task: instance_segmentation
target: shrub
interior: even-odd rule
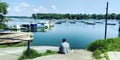
[[[96,41],[91,43],[91,44],[88,45],[87,49],[93,52],[93,56],[96,58],[100,58],[97,56],[101,56],[99,54],[100,52],[103,53],[110,51],[119,51],[120,49],[120,38],[110,38],[106,40],[96,40]],[[95,55],[96,55],[96,56],[95,57]]]
[[[101,51],[99,50],[97,50],[93,52],[93,57],[97,59],[101,58]]]
[[[93,42],[90,44],[89,45],[87,49],[91,51],[99,50],[103,50],[106,49],[106,44],[107,44],[105,40],[95,40],[97,41]]]
[[[110,38],[106,40],[95,40],[97,41],[90,43],[92,44],[89,44],[87,49],[91,51],[100,50],[102,50],[102,52],[111,51],[115,50],[119,50],[120,48],[120,38]]]
[[[48,50],[44,53],[43,52],[43,56],[52,54],[56,54],[58,52],[54,51]]]
[[[43,55],[41,54],[37,51],[33,49],[30,49],[29,54],[27,50],[24,51],[22,55],[18,60],[29,59],[30,59],[41,56]]]
[[[108,55],[106,51],[104,54],[104,57],[107,59],[105,60],[110,60]]]
[[[33,49],[30,49],[29,53],[30,52],[29,54],[27,50],[25,50],[22,55],[23,56],[19,56],[21,57],[17,60],[30,59],[35,58],[40,56],[44,56],[54,54],[58,52],[54,51],[48,50],[44,53],[40,53],[37,51]]]

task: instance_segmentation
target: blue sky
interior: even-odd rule
[[[118,13],[116,14],[120,13],[120,6],[119,8],[120,4],[120,0],[1,0],[3,2],[7,2],[9,4],[8,13],[7,15],[12,16],[31,16],[33,12],[34,13],[59,13],[66,14],[64,13],[77,14],[82,13],[82,14],[86,13],[87,14],[95,14],[93,13],[98,14],[105,14],[106,2],[108,1],[109,3],[109,13]]]

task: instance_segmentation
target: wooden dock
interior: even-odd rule
[[[32,42],[33,38],[33,33],[31,32],[16,32],[12,33],[14,32],[10,33],[5,33],[1,32],[0,35],[0,44],[4,44],[13,43],[18,43],[24,41],[31,40]]]

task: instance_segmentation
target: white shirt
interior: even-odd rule
[[[65,42],[64,42],[61,44],[63,48],[63,51],[65,54],[69,52],[70,48],[70,47],[69,43]]]

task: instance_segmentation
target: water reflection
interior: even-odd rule
[[[26,29],[22,29],[16,30],[18,29],[8,30],[1,30],[0,32],[47,32],[47,30],[53,30],[55,28],[53,27],[49,27],[47,28],[44,27],[40,28],[34,28]]]

